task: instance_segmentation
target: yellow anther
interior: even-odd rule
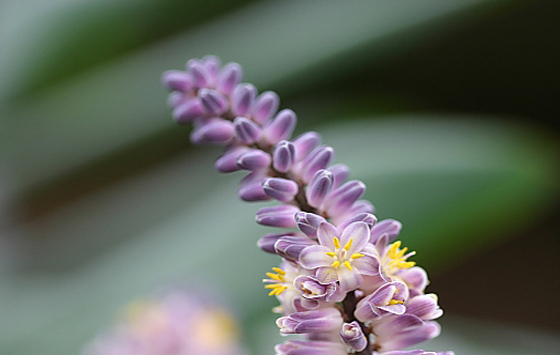
[[[396,254],[397,258],[401,258],[403,257],[405,253],[408,249],[409,248],[405,247]]]
[[[398,266],[402,268],[410,268],[416,265],[416,263],[412,261],[408,261],[410,262],[401,262]]]
[[[334,237],[333,241],[334,243],[334,245],[336,249],[340,248],[340,242],[338,238],[339,237]]]
[[[358,253],[354,253],[351,255],[351,259],[357,259],[365,256],[363,255],[365,254]]]
[[[276,291],[276,289],[274,289],[268,293],[268,296],[272,296],[275,295]]]
[[[350,270],[352,270],[352,267],[349,261],[346,261],[342,264]]]
[[[389,249],[387,254],[393,259],[394,259],[398,258],[397,253],[397,252],[401,245],[401,241],[397,241],[393,243]]]
[[[403,304],[405,302],[397,300],[393,299],[392,298],[389,302],[389,305]]]
[[[284,281],[284,277],[281,275],[275,274],[268,272],[265,274],[270,278],[277,281]]]
[[[337,254],[334,252],[325,252],[326,255],[330,257],[333,257]]]
[[[272,270],[281,275],[285,275],[286,273],[285,271],[280,268],[276,267],[273,267]]]
[[[335,268],[340,266],[340,261],[337,260],[335,261],[331,264],[332,265],[330,266]]]
[[[348,251],[350,248],[353,242],[353,239],[350,239],[346,245],[345,244],[344,249]]]
[[[267,284],[269,285],[265,285],[264,288],[267,289],[274,289],[282,286],[279,284]]]

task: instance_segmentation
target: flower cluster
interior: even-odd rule
[[[255,219],[262,225],[287,229],[282,232],[264,235],[258,242],[260,249],[283,257],[281,264],[268,273],[264,281],[270,295],[278,298],[280,305],[274,310],[282,315],[276,322],[282,334],[304,334],[304,340],[289,340],[275,347],[277,354],[434,354],[420,350],[400,351],[405,348],[437,336],[441,329],[434,320],[442,315],[436,295],[423,293],[428,282],[426,272],[409,260],[413,255],[396,240],[402,225],[396,220],[377,220],[371,203],[361,199],[366,189],[364,182],[348,179],[350,172],[346,165],[332,165],[334,149],[320,143],[320,135],[314,132],[304,133],[295,138],[291,137],[296,124],[296,114],[288,108],[278,111],[279,97],[270,91],[259,94],[252,84],[242,83],[242,69],[237,63],[229,63],[222,67],[218,57],[208,56],[201,59],[190,60],[185,71],[169,71],[163,74],[163,84],[172,91],[168,100],[177,123],[194,125],[190,140],[195,144],[210,143],[225,145],[225,153],[214,163],[217,170],[224,173],[244,170],[249,173],[242,179],[238,193],[244,201],[278,200],[280,205],[260,208]]]
[[[239,338],[236,324],[230,313],[221,307],[179,290],[174,290],[159,298],[136,301],[129,306],[124,314],[123,320],[111,331],[97,338],[84,348],[83,355],[178,355],[197,354],[220,355],[245,355],[239,344]]]

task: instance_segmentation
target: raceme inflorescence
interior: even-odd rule
[[[192,124],[191,141],[196,144],[211,143],[225,146],[225,153],[215,161],[215,169],[224,173],[244,170],[249,173],[242,179],[238,193],[244,201],[260,201],[277,200],[281,204],[262,208],[257,212],[256,221],[262,225],[281,228],[285,231],[268,234],[259,239],[258,245],[263,251],[283,257],[280,266],[272,268],[263,281],[269,295],[277,298],[281,304],[273,310],[282,315],[276,322],[282,334],[303,334],[303,339],[285,341],[274,348],[279,355],[314,354],[340,355],[353,354],[437,354],[420,350],[401,350],[440,335],[440,326],[434,320],[442,315],[436,295],[424,293],[428,281],[426,272],[409,259],[415,254],[396,240],[402,227],[398,221],[390,219],[377,221],[372,203],[361,199],[367,187],[360,180],[347,180],[350,173],[348,166],[338,164],[332,165],[334,149],[321,143],[319,133],[307,132],[292,138],[297,118],[291,109],[279,109],[279,96],[270,90],[259,94],[254,85],[242,82],[242,69],[236,62],[223,65],[216,56],[188,60],[185,71],[173,70],[165,72],[162,77],[163,84],[172,91],[168,101],[175,121],[180,124]]]

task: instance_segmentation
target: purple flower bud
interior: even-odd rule
[[[161,80],[163,85],[172,90],[187,91],[193,88],[193,79],[187,72],[175,70],[170,70],[163,73]]]
[[[326,196],[330,193],[333,183],[334,176],[331,172],[327,170],[322,169],[317,171],[311,180],[306,190],[306,196],[308,204],[313,207],[319,207],[323,202]]]
[[[331,162],[334,156],[334,151],[332,147],[327,146],[323,145],[323,146],[318,147],[305,158],[301,163],[301,167],[300,176],[304,182],[308,183],[316,172],[321,169],[325,169]]]
[[[375,292],[359,301],[354,312],[354,316],[361,322],[366,322],[377,319],[390,314],[394,314],[399,315],[404,313],[406,309],[404,304],[408,298],[409,294],[407,286],[403,282],[397,281],[387,283],[377,289]]]
[[[275,348],[276,355],[346,355],[346,349],[340,342],[320,341],[289,340],[281,344],[276,345]]]
[[[256,220],[259,224],[268,226],[286,228],[294,228],[296,224],[294,216],[299,211],[298,207],[290,205],[278,205],[280,206],[265,207],[260,209],[257,213]]]
[[[299,188],[297,183],[292,180],[281,178],[270,178],[265,180],[263,184],[263,189],[266,194],[271,197],[283,202],[287,202],[292,200],[297,193]]]
[[[266,201],[272,199],[267,195],[265,194],[262,188],[262,183],[251,183],[253,184],[248,184],[241,187],[238,191],[238,196],[243,200],[248,202],[261,201]]]
[[[288,109],[284,109],[277,114],[275,118],[266,125],[264,129],[264,135],[266,140],[271,144],[275,144],[282,140],[288,139],[292,134],[295,127],[297,121],[296,114],[292,110]]]
[[[195,144],[209,143],[224,144],[230,141],[233,137],[233,124],[229,121],[217,118],[213,119],[205,122],[191,132],[191,141]]]
[[[240,156],[250,150],[249,148],[244,146],[239,146],[233,148],[228,151],[223,155],[216,160],[215,165],[216,170],[220,172],[227,173],[237,171],[241,169],[237,163]]]
[[[265,194],[262,187],[262,183],[265,178],[259,173],[253,172],[242,179],[240,188],[238,192],[239,197],[245,201],[264,201],[272,199]]]
[[[294,234],[281,236],[275,243],[274,248],[277,254],[283,257],[288,260],[293,261],[298,261],[301,253],[304,248],[311,245],[317,245],[312,240],[302,235]]]
[[[370,239],[370,243],[375,244],[383,235],[387,235],[386,243],[390,243],[395,240],[400,232],[402,225],[400,222],[393,219],[388,219],[378,222],[371,230]]]
[[[223,93],[227,95],[231,95],[235,87],[241,82],[242,76],[242,70],[241,66],[237,63],[227,63],[224,67],[219,73],[217,79],[216,85],[216,89]]]
[[[294,139],[293,142],[296,148],[296,161],[300,161],[309,155],[311,151],[313,151],[319,144],[321,139],[319,134],[315,132],[306,132]]]
[[[292,142],[286,141],[280,141],[276,146],[273,155],[273,165],[274,169],[281,173],[285,173],[289,171],[293,165],[295,161],[295,146]]]
[[[172,91],[168,96],[168,98],[167,103],[170,108],[174,108],[180,104],[186,101],[186,98],[184,93],[179,91]]]
[[[377,221],[377,219],[373,214],[369,213],[360,213],[346,220],[338,226],[339,230],[343,230],[345,227],[354,222],[361,221],[367,223],[370,228],[370,230]]]
[[[257,246],[264,251],[268,253],[275,254],[277,254],[275,247],[276,242],[282,237],[287,236],[293,236],[296,234],[294,233],[274,233],[270,234],[267,234],[260,238],[257,243]]]
[[[295,219],[297,224],[297,228],[308,236],[315,239],[317,238],[317,230],[320,224],[327,221],[321,216],[311,213],[303,212],[299,212],[295,215]]]
[[[244,117],[237,117],[234,121],[234,126],[236,137],[241,143],[248,145],[252,144],[259,140],[261,136],[262,130],[257,124]]]
[[[301,294],[303,298],[302,304],[305,308],[312,309],[319,307],[319,301],[328,302],[340,302],[346,297],[346,293],[342,291],[336,282],[320,282],[315,276],[301,275],[294,279],[293,283],[295,287]]]
[[[381,320],[374,330],[376,335],[376,343],[379,345],[382,352],[405,348],[433,338],[439,335],[441,330],[439,325],[435,321],[424,322],[419,318],[410,314],[404,314],[394,317],[388,317]]]
[[[443,315],[443,311],[439,308],[437,295],[433,294],[424,294],[409,299],[406,305],[406,313],[415,315],[421,319],[425,321],[437,319]]]
[[[329,167],[328,171],[329,171],[334,174],[333,175],[333,188],[335,188],[342,184],[348,177],[350,173],[350,169],[345,165],[341,164],[337,164],[330,167]]]
[[[237,161],[238,166],[243,169],[254,171],[260,169],[270,166],[271,158],[269,154],[263,151],[256,149],[250,149],[250,150],[240,155]]]
[[[261,94],[256,100],[253,107],[252,112],[252,118],[256,123],[262,124],[269,120],[276,112],[278,108],[279,104],[279,98],[277,94],[271,91],[268,91]]]
[[[217,56],[211,55],[207,55],[200,60],[202,64],[206,69],[210,76],[213,80],[217,77],[219,70],[221,66],[221,62],[220,60]]]
[[[329,215],[333,216],[338,215],[343,213],[353,205],[365,192],[366,187],[364,183],[358,180],[354,180],[346,183],[337,188],[333,192],[329,197],[329,201],[326,209]]]
[[[344,343],[357,352],[363,351],[366,347],[368,342],[358,322],[354,321],[350,323],[344,323],[340,332],[340,336]]]
[[[408,286],[411,297],[415,297],[423,293],[425,289],[428,284],[428,277],[426,272],[423,268],[418,266],[413,267],[408,269],[403,269],[398,272],[396,276],[400,279],[404,281]]]
[[[204,110],[202,105],[199,99],[195,98],[186,101],[183,103],[175,107],[173,111],[173,117],[175,121],[180,124],[188,124],[196,119],[204,116]]]
[[[204,67],[199,60],[194,59],[187,61],[187,67],[189,72],[194,80],[194,86],[198,88],[202,88],[210,86],[212,83],[212,77],[210,73],[205,66]]]
[[[244,83],[236,86],[231,97],[231,108],[234,115],[239,116],[248,116],[252,108],[257,92],[257,91],[254,85],[246,83]]]
[[[334,331],[339,329],[342,325],[343,321],[340,312],[334,308],[325,308],[323,309],[293,313],[287,316],[279,318],[276,322],[277,325],[280,329],[281,334],[297,334],[318,333]]]
[[[225,96],[218,92],[214,90],[210,89],[201,89],[199,92],[199,96],[201,103],[205,110],[208,115],[215,116],[219,116],[226,112],[228,108],[228,101]]]

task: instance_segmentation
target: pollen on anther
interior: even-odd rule
[[[334,252],[325,252],[326,255],[330,257],[333,257],[337,254]]]
[[[335,268],[340,266],[340,261],[337,260],[335,261],[331,264],[331,267],[335,267]]]
[[[346,261],[342,264],[350,270],[352,270],[352,267],[349,261]]]
[[[338,238],[339,237],[334,237],[333,241],[334,243],[335,248],[338,248],[336,249],[340,248],[340,242]]]
[[[354,253],[351,255],[351,259],[357,259],[365,256],[363,255],[365,254],[358,253]]]
[[[345,244],[344,249],[348,251],[350,249],[353,242],[353,239],[350,239],[346,245]]]
[[[280,268],[276,267],[273,267],[272,270],[281,275],[285,275],[286,273],[285,271]]]

